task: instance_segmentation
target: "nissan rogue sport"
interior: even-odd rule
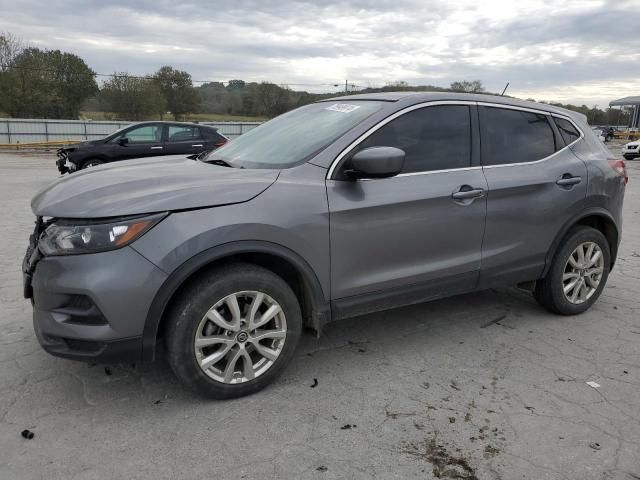
[[[274,380],[291,359],[304,327],[320,332],[326,322],[500,285],[516,285],[530,290],[544,308],[561,315],[580,314],[599,298],[616,257],[621,231],[621,211],[627,178],[624,161],[615,159],[591,131],[584,116],[557,107],[494,96],[442,93],[386,93],[348,96],[314,103],[283,114],[201,158],[163,157],[101,166],[58,180],[35,196],[31,205],[37,221],[23,265],[25,296],[32,300],[35,333],[42,347],[53,355],[96,362],[152,361],[162,346],[174,372],[183,383],[213,398],[229,398],[254,393]]]

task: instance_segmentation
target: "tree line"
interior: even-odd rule
[[[294,108],[328,97],[336,96],[336,93],[311,93],[268,82],[246,82],[240,79],[233,79],[226,82],[210,82],[195,86],[190,73],[165,65],[157,71],[141,77],[120,71],[104,76],[108,78],[99,85],[96,79],[99,75],[90,68],[83,59],[72,53],[37,48],[26,45],[13,34],[0,32],[0,111],[17,118],[45,118],[76,119],[82,110],[108,112],[113,120],[132,120],[161,119],[168,115],[179,121],[191,113],[198,113],[271,118]],[[403,81],[389,83],[383,87],[359,89],[356,93],[367,93],[391,91],[445,91],[487,93],[480,80],[452,82],[448,88],[430,85],[412,86]],[[627,125],[630,113],[610,108],[605,110],[581,106],[552,103],[562,107],[581,112],[587,116],[591,124]]]

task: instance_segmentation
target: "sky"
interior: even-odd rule
[[[405,81],[412,85],[428,84],[445,87],[455,80],[481,80],[488,91],[500,92],[509,81],[508,93],[517,97],[605,107],[609,101],[628,95],[640,95],[640,0],[591,1],[587,0],[448,1],[434,0],[353,0],[347,1],[203,0],[0,0],[0,31],[9,31],[35,47],[68,51],[79,55],[98,73],[128,72],[132,74],[150,74],[165,64],[190,72],[194,81],[225,81],[238,78],[247,81],[268,81],[300,90],[330,92],[343,90],[345,79],[358,87],[383,86],[391,82]]]

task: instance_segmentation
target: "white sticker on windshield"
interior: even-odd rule
[[[361,107],[357,105],[345,104],[337,103],[325,108],[327,109],[325,110],[330,110],[339,112],[344,113],[349,113]]]

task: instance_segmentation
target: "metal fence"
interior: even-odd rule
[[[132,122],[116,121],[53,120],[43,119],[26,119],[0,118],[0,144],[10,144],[14,145],[39,142],[55,142],[95,140],[108,135],[121,128],[131,125]],[[236,137],[256,127],[261,122],[198,122],[204,125],[211,125],[217,127],[220,133],[230,138]]]

